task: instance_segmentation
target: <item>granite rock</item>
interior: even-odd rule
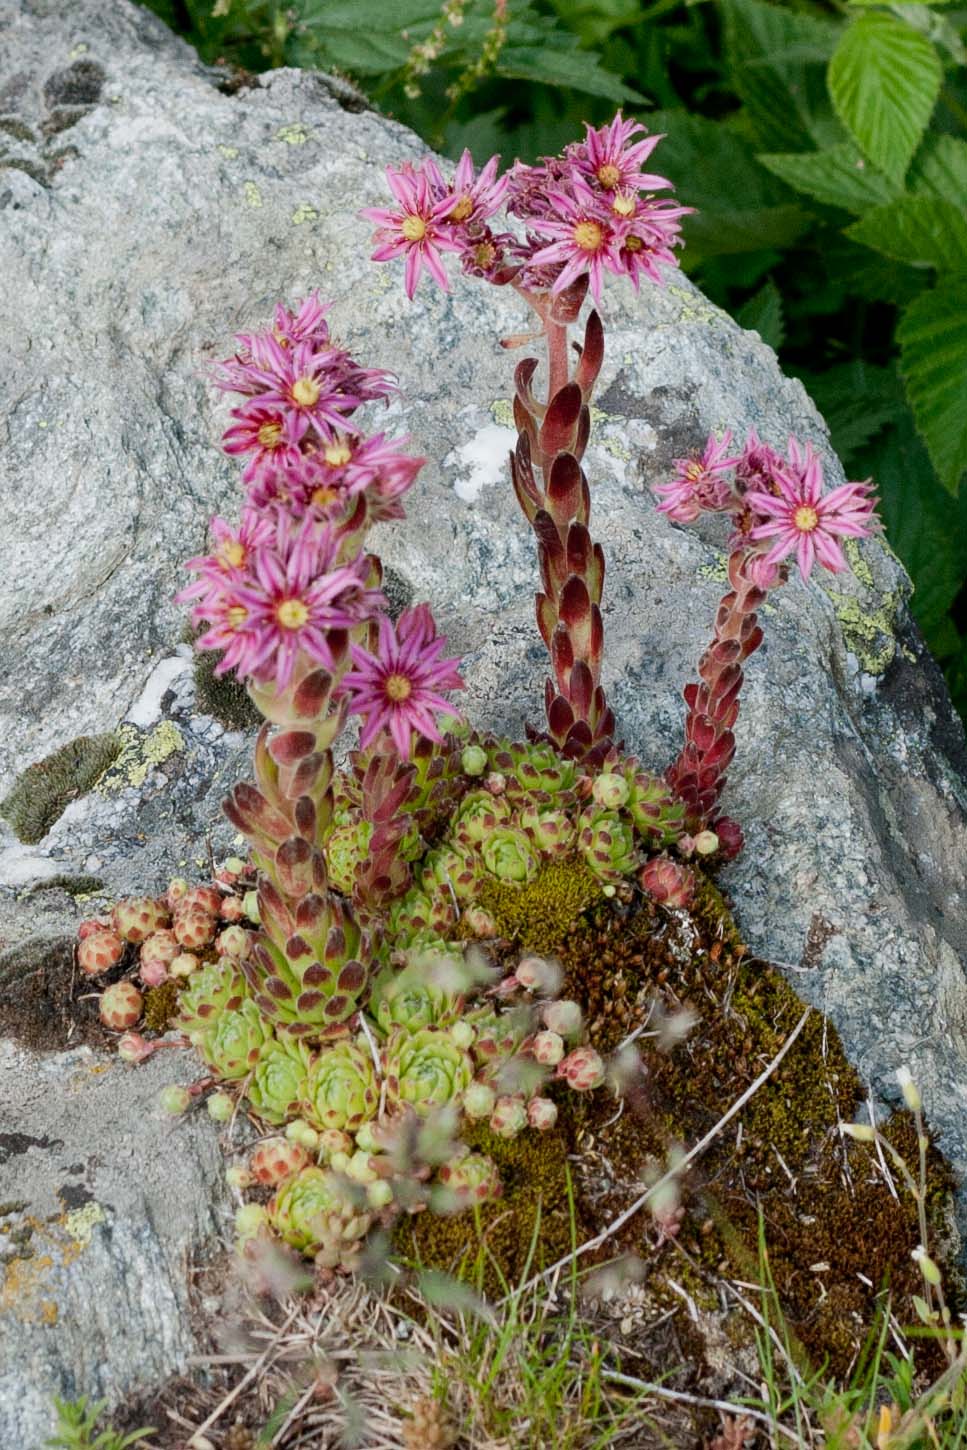
[[[316,287],[332,300],[336,333],[367,365],[394,367],[404,390],[371,424],[409,432],[428,459],[403,526],[381,531],[377,542],[400,593],[428,599],[467,666],[467,709],[476,722],[515,732],[539,715],[544,654],[532,622],[534,554],[505,477],[512,361],[495,340],[526,325],[514,295],[470,284],[405,301],[398,269],[369,264],[369,229],[356,213],[384,196],[383,166],[420,154],[417,138],[361,106],[346,86],[309,73],[275,71],[233,94],[151,16],[120,0],[0,0],[0,482],[7,554],[0,580],[0,795],[26,766],[79,737],[119,731],[120,757],[91,791],[75,798],[35,846],[0,836],[0,936],[9,954],[27,939],[61,941],[96,890],[156,889],[233,844],[217,801],[244,768],[248,741],[204,713],[195,690],[182,612],[171,603],[184,558],[202,548],[208,515],[237,507],[237,471],[216,446],[227,404],[206,385],[205,365],[230,351],[232,332],[261,324],[277,297],[297,299]],[[857,576],[789,584],[766,609],[766,645],[751,663],[726,807],[745,824],[748,848],[724,877],[752,950],[783,965],[803,998],[829,1013],[874,1093],[895,1100],[895,1067],[912,1066],[944,1148],[961,1174],[967,1166],[967,1012],[964,736],[908,613],[909,580],[887,547],[872,541],[855,553]],[[608,350],[588,458],[597,533],[608,551],[606,684],[629,746],[657,768],[671,760],[681,735],[681,697],[723,588],[723,535],[676,529],[655,512],[650,488],[713,428],[749,429],[780,445],[790,431],[818,447],[833,483],[843,478],[822,422],[799,383],[783,376],[771,351],[673,272],[664,288],[610,288],[604,302]],[[119,1394],[181,1365],[188,1344],[178,1255],[200,1248],[217,1207],[207,1136],[188,1132],[185,1190],[213,1193],[171,1221],[152,1183],[92,1189],[129,1227],[114,1237],[155,1290],[150,1307],[125,1294],[130,1271],[113,1250],[77,1256],[68,1292],[125,1306],[134,1338],[155,1337],[151,1360],[113,1365],[109,1382],[94,1376],[82,1326],[62,1320],[25,1346],[20,1392],[0,1384],[0,1442],[33,1445],[47,1432],[51,1391]],[[32,1129],[30,1072],[11,1070],[15,1131],[56,1137],[57,1102]],[[133,1077],[99,1141],[105,1166],[131,1133]],[[36,1180],[49,1201],[60,1159]],[[40,1066],[54,1079],[60,1058]]]

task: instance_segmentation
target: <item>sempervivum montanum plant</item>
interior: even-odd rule
[[[840,539],[868,535],[874,526],[870,485],[849,483],[825,493],[818,459],[792,439],[784,455],[752,436],[733,453],[729,434],[676,465],[675,478],[659,489],[661,511],[683,524],[710,510],[731,515],[729,582],[696,683],[686,688],[686,744],[664,775],[623,754],[602,684],[604,553],[591,534],[591,487],[583,469],[594,388],[604,361],[604,329],[597,310],[588,312],[579,346],[568,339],[590,289],[597,302],[607,274],[657,283],[674,263],[682,205],[656,195],[671,184],[643,169],[658,140],[619,116],[554,158],[498,176],[497,157],[477,175],[467,155],[450,182],[431,158],[388,171],[393,204],[366,213],[378,225],[375,260],[403,259],[411,298],[424,269],[446,288],[445,255],[458,257],[465,275],[515,290],[536,316],[547,347],[545,396],[537,394],[538,361],[525,359],[515,370],[513,489],[535,537],[540,579],[536,622],[549,654],[544,726],[524,744],[471,733],[447,698],[463,684],[426,603],[389,620],[380,588],[382,565],[365,547],[371,525],[399,518],[422,461],[405,452],[406,439],[362,432],[356,410],[393,392],[388,374],[359,366],[330,334],[325,307],[314,294],[293,311],[277,306],[271,329],[239,336],[237,354],[217,368],[216,385],[239,396],[223,446],[242,460],[246,498],[238,523],[212,520],[212,551],[189,562],[194,580],[184,591],[203,648],[244,681],[265,722],[255,745],[254,780],[234,787],[225,810],[249,848],[204,889],[174,881],[164,902],[138,898],[95,927],[102,937],[83,953],[86,973],[126,972],[123,943],[146,943],[151,970],[178,999],[176,1019],[209,1068],[262,1121],[286,1132],[254,1177],[276,1187],[270,1205],[244,1205],[238,1227],[246,1242],[272,1231],[327,1271],[354,1268],[369,1228],[407,1210],[458,1211],[499,1196],[501,1179],[491,1158],[460,1141],[464,1124],[504,1137],[554,1131],[562,1092],[592,1093],[606,1081],[607,1065],[583,1039],[581,1004],[556,1000],[554,968],[530,956],[505,978],[477,947],[505,931],[502,907],[567,870],[580,885],[569,911],[637,885],[669,911],[687,907],[697,886],[696,861],[731,856],[742,847],[739,827],[720,813],[745,663],[762,638],[756,614],[794,555],[802,573],[844,567]],[[142,997],[127,979],[108,985],[102,1017],[118,1030],[138,1024]],[[337,775],[332,747],[352,714],[361,719],[358,747]],[[496,229],[501,206],[516,221],[514,231]]]

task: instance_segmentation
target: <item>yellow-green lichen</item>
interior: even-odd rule
[[[292,221],[294,225],[300,225],[317,219],[319,215],[318,209],[310,203],[304,202],[298,206],[292,214]]]
[[[100,1204],[92,1201],[67,1213],[63,1221],[63,1228],[70,1238],[81,1248],[89,1247],[94,1229],[99,1224],[105,1222],[106,1218],[104,1210]]]
[[[12,789],[0,804],[0,814],[8,821],[18,838],[26,844],[34,844],[43,838],[62,814],[70,802],[91,790],[119,757],[123,747],[120,731],[100,735],[79,737],[28,768],[17,778]]]
[[[881,676],[894,660],[898,646],[894,631],[896,615],[902,601],[899,590],[880,596],[878,603],[865,603],[851,596],[829,588],[828,592],[840,624],[847,649],[856,656],[863,671],[870,676]]]
[[[300,123],[291,123],[282,126],[275,132],[275,139],[290,145],[303,145],[309,140],[312,134],[308,128]]]
[[[667,287],[667,293],[680,301],[681,309],[677,321],[687,323],[694,322],[712,324],[721,322],[724,314],[707,303],[697,294],[672,284]]]
[[[236,159],[239,154],[238,148],[231,146],[221,144],[216,148],[225,159],[230,160]]]
[[[498,399],[492,403],[490,409],[491,415],[498,426],[514,429],[515,425],[512,400],[508,399]]]
[[[120,742],[120,749],[115,761],[97,786],[103,794],[112,794],[127,788],[141,786],[153,769],[165,762],[170,756],[185,748],[184,736],[173,722],[164,720],[148,732],[128,722],[122,723],[117,732]]]
[[[246,205],[253,208],[261,208],[263,204],[262,194],[258,186],[254,181],[248,180],[243,184],[243,197]]]

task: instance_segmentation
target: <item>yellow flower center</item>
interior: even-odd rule
[[[404,239],[410,242],[419,242],[426,236],[427,228],[425,220],[420,216],[413,214],[408,214],[403,221],[401,227],[401,233]]]
[[[309,609],[301,599],[293,598],[282,601],[276,608],[276,617],[279,624],[285,629],[296,630],[305,626],[309,619]]]
[[[338,490],[332,487],[320,486],[313,490],[310,499],[311,504],[324,508],[333,502],[338,498]]]
[[[228,567],[239,568],[243,566],[246,558],[246,550],[239,540],[231,540],[222,544],[218,551],[221,558]]]
[[[596,252],[601,248],[604,238],[602,229],[595,221],[585,220],[576,224],[573,233],[574,239],[579,248],[587,252]]]
[[[234,605],[227,610],[226,616],[226,620],[229,626],[233,629],[237,629],[243,626],[248,617],[248,611],[243,605]]]
[[[297,379],[292,385],[291,394],[294,402],[299,406],[308,407],[312,406],[318,401],[321,391],[320,385],[316,379],[310,376],[305,376]]]
[[[336,439],[326,445],[323,451],[323,456],[326,464],[332,467],[341,467],[347,464],[351,460],[352,452],[347,441],[343,439]]]
[[[496,248],[490,242],[483,242],[478,244],[473,253],[475,265],[482,270],[486,270],[490,268],[496,259]]]
[[[620,194],[615,196],[612,202],[612,209],[615,214],[624,217],[631,216],[634,212],[636,203],[634,198],[625,194]]]
[[[469,195],[463,195],[455,204],[448,214],[448,219],[459,222],[464,220],[472,214],[474,203]]]
[[[266,422],[258,429],[257,438],[259,444],[266,448],[275,448],[281,444],[283,429],[280,422]]]
[[[408,678],[397,673],[388,675],[385,686],[385,690],[389,699],[396,703],[401,703],[408,699],[412,693],[412,684]]]
[[[701,463],[694,461],[688,464],[685,471],[688,479],[693,482],[697,482],[702,476],[703,471]]]
[[[816,510],[809,506],[803,505],[796,510],[793,517],[793,522],[796,529],[805,533],[812,532],[818,526],[819,520]]]
[[[605,189],[612,189],[616,187],[620,179],[620,169],[612,163],[604,163],[597,170],[596,175],[598,180]]]

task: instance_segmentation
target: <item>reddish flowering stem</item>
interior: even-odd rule
[[[699,680],[685,686],[684,697],[688,707],[684,747],[666,773],[666,779],[686,805],[689,830],[700,830],[713,821],[735,748],[733,729],[739,713],[739,696],[743,681],[742,663],[757,649],[763,637],[756,615],[766,595],[750,576],[749,565],[758,555],[744,546],[731,554],[728,565],[730,589],[722,598],[716,616],[712,642],[700,658],[698,668]]]
[[[568,757],[594,763],[604,759],[613,744],[614,720],[600,683],[604,638],[600,605],[604,580],[604,555],[589,532],[590,490],[580,463],[590,432],[589,399],[603,359],[603,331],[598,313],[591,313],[573,378],[569,367],[568,326],[575,319],[587,289],[586,277],[558,299],[519,289],[544,323],[548,363],[548,399],[542,404],[530,389],[537,362],[526,358],[516,367],[514,413],[519,438],[510,464],[517,499],[536,536],[542,590],[536,596],[537,624],[551,658],[554,676],[545,682],[546,737]]]

